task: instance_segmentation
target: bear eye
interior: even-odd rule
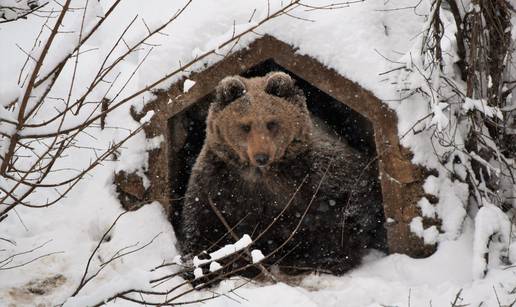
[[[249,133],[251,129],[251,126],[248,124],[241,124],[240,127],[241,130],[246,133]]]
[[[279,126],[278,122],[274,121],[269,121],[266,125],[267,129],[270,131],[275,131],[277,130]]]

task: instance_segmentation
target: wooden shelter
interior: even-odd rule
[[[206,112],[215,87],[222,78],[229,75],[239,75],[250,76],[278,69],[284,70],[293,76],[297,82],[311,87],[312,102],[315,98],[320,106],[311,106],[317,110],[322,110],[317,116],[324,121],[326,116],[342,114],[350,119],[340,118],[343,123],[351,123],[342,129],[344,137],[354,138],[355,145],[369,151],[377,164],[382,191],[388,241],[388,249],[390,253],[402,253],[415,257],[427,256],[433,252],[434,246],[425,245],[420,238],[411,233],[409,225],[413,218],[420,215],[417,203],[424,194],[422,186],[425,177],[422,169],[412,164],[410,152],[400,145],[397,128],[397,119],[395,113],[371,93],[332,69],[328,68],[310,56],[298,54],[293,47],[271,36],[263,36],[252,43],[246,48],[230,55],[202,71],[190,74],[188,79],[195,81],[195,85],[187,92],[183,94],[183,79],[171,86],[168,90],[157,93],[157,99],[146,105],[143,114],[150,109],[155,112],[150,125],[145,131],[148,138],[163,137],[164,142],[161,147],[150,151],[147,175],[151,182],[148,190],[143,189],[138,178],[125,174],[118,174],[116,179],[122,202],[127,204],[151,200],[157,200],[170,210],[172,217],[181,210],[181,197],[185,191],[190,169],[203,142]],[[137,120],[141,115],[135,113],[133,115]],[[425,220],[425,224],[436,222]],[[324,103],[329,104],[325,110]]]

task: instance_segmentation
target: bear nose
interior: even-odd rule
[[[254,159],[259,166],[262,166],[266,165],[269,160],[269,156],[266,154],[256,154],[255,156],[254,154]]]

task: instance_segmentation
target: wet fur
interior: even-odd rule
[[[234,241],[212,209],[210,203],[214,204],[224,217],[237,235],[248,234],[255,239],[278,215],[300,186],[289,208],[263,236],[251,248],[261,250],[266,256],[287,240],[300,221],[301,225],[295,236],[279,251],[266,260],[266,264],[277,264],[287,272],[300,272],[289,267],[301,267],[341,274],[358,265],[366,248],[379,246],[385,235],[381,223],[382,213],[380,190],[377,178],[363,155],[346,144],[313,125],[302,92],[292,84],[279,83],[280,90],[288,97],[271,97],[267,92],[269,76],[260,78],[246,79],[238,77],[245,87],[245,91],[233,90],[227,93],[236,93],[237,97],[221,97],[220,91],[225,90],[224,80],[219,87],[218,99],[212,104],[207,121],[207,136],[203,148],[194,165],[185,196],[180,233],[180,247],[183,253],[195,255],[215,245],[213,249]],[[276,156],[271,164],[264,168],[258,168],[252,164],[241,146],[229,143],[239,137],[229,135],[234,127],[229,121],[244,117],[253,111],[256,118],[265,117],[272,111],[280,119],[281,129],[289,130],[277,138],[289,143],[273,144]],[[292,87],[285,90],[281,86]],[[306,183],[301,184],[306,176]]]

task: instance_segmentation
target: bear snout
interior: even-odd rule
[[[267,154],[260,153],[255,155],[254,155],[253,159],[259,167],[268,165],[269,159],[269,155]]]
[[[248,139],[247,148],[247,152],[250,163],[257,167],[264,167],[270,164],[274,159],[275,148],[274,143],[268,135],[262,133],[256,132],[251,132]]]

